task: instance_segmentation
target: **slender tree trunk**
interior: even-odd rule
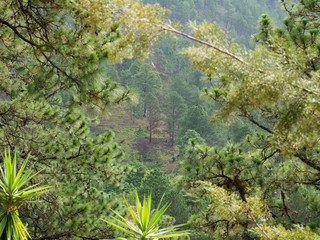
[[[151,123],[150,121],[149,128],[149,143],[151,143],[152,139],[152,132]]]
[[[175,112],[173,109],[172,122],[172,129],[171,144],[172,148],[174,145],[174,141],[175,127],[175,120],[174,122],[175,118]]]
[[[135,122],[135,112],[133,107],[131,106],[130,110],[131,108],[131,112],[130,117],[133,123]]]
[[[147,94],[147,92],[146,88],[143,88],[144,96],[143,95],[144,103],[144,109],[143,116],[145,119],[146,115],[146,105],[145,98]]]

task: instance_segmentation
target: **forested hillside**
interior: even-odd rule
[[[115,141],[119,143],[126,154],[124,161],[138,169],[136,173],[131,173],[127,180],[128,192],[138,189],[138,193],[145,194],[152,193],[157,195],[154,199],[154,204],[158,203],[162,194],[166,193],[165,200],[173,203],[168,212],[179,223],[185,223],[192,214],[196,213],[191,200],[184,196],[186,194],[176,182],[183,168],[182,164],[187,156],[189,147],[189,139],[194,139],[199,143],[206,143],[212,146],[216,145],[222,147],[229,144],[236,144],[242,142],[248,134],[252,133],[258,129],[255,125],[240,119],[230,125],[210,123],[210,119],[219,106],[210,104],[202,97],[204,88],[211,86],[214,81],[212,77],[192,67],[187,57],[180,54],[183,49],[192,43],[181,39],[177,40],[167,37],[157,45],[153,47],[152,53],[145,61],[135,60],[126,60],[123,64],[113,65],[104,65],[104,70],[110,78],[131,89],[134,94],[132,102],[122,106],[113,108],[108,117],[102,119],[98,125],[92,128],[93,134],[101,134],[108,129],[112,129],[115,133]],[[187,21],[218,21],[226,32],[230,32],[230,39],[235,38],[240,44],[244,44],[248,47],[253,47],[254,42],[250,36],[256,31],[259,17],[265,12],[270,12],[275,16],[284,15],[277,3],[271,1],[267,7],[265,2],[250,1],[252,4],[245,5],[238,1],[229,2],[225,1],[161,1],[157,2],[171,10],[171,14],[167,16],[173,21],[178,21],[187,28]],[[192,239],[212,238],[203,234],[193,235]],[[148,3],[154,4],[156,1],[144,1]]]
[[[210,86],[207,75],[192,67],[187,57],[180,54],[183,48],[190,46],[190,42],[181,39],[177,41],[171,38],[166,38],[153,48],[153,52],[149,58],[144,61],[131,60],[119,65],[113,65],[105,66],[106,73],[110,78],[120,82],[122,86],[131,88],[136,95],[133,103],[121,110],[117,109],[101,125],[93,129],[97,131],[110,128],[116,132],[116,139],[125,148],[125,152],[129,151],[131,155],[137,155],[139,160],[143,159],[153,166],[152,162],[159,166],[167,165],[170,170],[176,163],[171,164],[175,159],[184,156],[184,151],[187,140],[182,140],[188,137],[187,130],[193,130],[210,144],[223,146],[228,142],[239,142],[256,127],[248,123],[244,123],[240,120],[228,127],[209,124],[210,117],[217,106],[208,104],[201,97],[204,88]],[[260,3],[252,0],[248,5],[241,4],[239,0],[232,3],[225,1],[163,1],[144,1],[151,4],[158,3],[172,11],[168,16],[173,21],[178,21],[186,27],[187,21],[217,21],[223,26],[229,26],[224,30],[230,33],[230,40],[233,36],[240,44],[245,43],[253,48],[252,34],[256,31],[258,20],[264,10],[270,12],[276,16],[285,14],[280,10],[280,5],[274,1]],[[245,19],[245,22],[232,20],[238,17]],[[225,12],[233,10],[233,14]],[[143,132],[146,138],[141,138]],[[141,137],[135,138],[137,134]],[[135,134],[134,130],[139,132]],[[147,105],[150,100],[151,104]]]
[[[150,4],[158,3],[166,8],[171,10],[170,19],[178,21],[185,25],[189,21],[194,21],[201,22],[205,21],[212,22],[217,22],[223,31],[230,32],[232,37],[237,39],[238,42],[248,47],[253,47],[253,41],[251,41],[251,35],[255,33],[257,29],[257,21],[262,14],[269,14],[274,21],[274,24],[282,24],[281,20],[285,14],[281,9],[279,2],[276,0],[268,0],[264,1],[254,0],[180,0],[173,1],[169,0],[144,0],[145,3],[152,3]]]
[[[0,238],[18,240],[31,239],[140,239],[204,240],[227,239],[306,239],[315,240],[320,238],[319,146],[320,108],[319,70],[320,66],[319,0],[282,1],[274,0],[97,0],[15,1],[1,0],[0,6],[0,144],[4,153],[0,179]]]

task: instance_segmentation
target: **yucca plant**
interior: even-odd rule
[[[1,177],[0,182],[0,202],[1,206],[0,217],[0,233],[1,239],[12,240],[20,240],[31,239],[31,238],[24,225],[20,219],[18,211],[19,207],[33,197],[34,197],[47,191],[51,187],[37,187],[38,184],[36,184],[23,188],[35,176],[40,173],[38,172],[32,175],[31,174],[31,168],[26,170],[25,173],[23,173],[25,169],[29,156],[27,158],[23,163],[19,171],[17,173],[17,158],[15,153],[13,159],[11,158],[10,151],[6,152],[5,150],[4,157],[4,164],[3,168],[0,166]]]
[[[168,208],[170,204],[166,203],[161,207],[162,198],[156,209],[152,212],[151,205],[151,194],[148,198],[144,197],[142,206],[139,200],[138,194],[136,192],[136,211],[128,204],[125,198],[124,199],[125,203],[133,221],[127,220],[119,214],[112,210],[119,218],[111,217],[120,225],[101,219],[111,225],[124,232],[129,239],[143,240],[168,238],[188,235],[190,231],[183,231],[177,229],[185,224],[179,225],[164,228],[160,228],[158,225],[161,218],[164,214]],[[120,239],[126,239],[125,237]]]

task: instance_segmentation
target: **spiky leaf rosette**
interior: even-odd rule
[[[39,183],[31,185],[32,186],[25,187],[39,172],[32,175],[30,174],[32,173],[31,168],[25,170],[26,165],[28,161],[28,158],[24,161],[19,171],[17,171],[17,160],[16,153],[12,159],[11,156],[10,151],[6,152],[5,150],[4,159],[4,166],[0,168],[1,175],[0,184],[1,189],[0,192],[0,203],[3,207],[0,213],[0,233],[1,239],[13,240],[21,240],[31,238],[24,225],[20,219],[18,211],[19,207],[30,199],[35,197],[47,191],[50,187],[46,186],[42,187],[38,187]]]
[[[171,226],[166,228],[161,228],[158,226],[159,222],[170,205],[171,204],[166,203],[161,207],[162,198],[155,211],[152,211],[151,205],[152,199],[150,194],[148,198],[144,197],[142,205],[139,199],[137,192],[136,195],[136,212],[128,203],[124,197],[124,200],[133,222],[127,220],[119,214],[113,211],[119,218],[112,217],[118,224],[113,223],[105,220],[102,220],[115,227],[125,233],[128,238],[135,239],[143,240],[154,239],[159,239],[176,237],[188,235],[190,233],[187,231],[178,230],[182,225]]]

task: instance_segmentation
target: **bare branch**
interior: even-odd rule
[[[265,236],[267,239],[272,240],[271,238],[262,228],[257,222],[251,213],[249,209],[246,213],[246,214],[254,223]]]
[[[162,29],[167,31],[175,33],[184,37],[191,40],[207,46],[212,48],[218,51],[219,52],[229,56],[230,57],[247,66],[249,66],[250,65],[241,58],[227,51],[221,49],[215,46],[214,45],[202,40],[200,40],[192,36],[185,33],[179,31],[173,28],[172,26],[168,25],[166,26],[160,26]],[[264,72],[262,70],[258,70],[262,73]]]
[[[282,189],[281,192],[281,197],[284,210],[289,219],[291,223],[295,224],[296,223],[289,214],[289,207],[286,205],[285,198],[286,197],[284,192],[283,191]]]
[[[251,122],[260,128],[272,134],[273,134],[273,131],[270,129],[264,126],[255,120],[254,119],[252,116],[247,114],[248,113],[244,113],[239,115],[240,117],[244,117],[248,119]]]

